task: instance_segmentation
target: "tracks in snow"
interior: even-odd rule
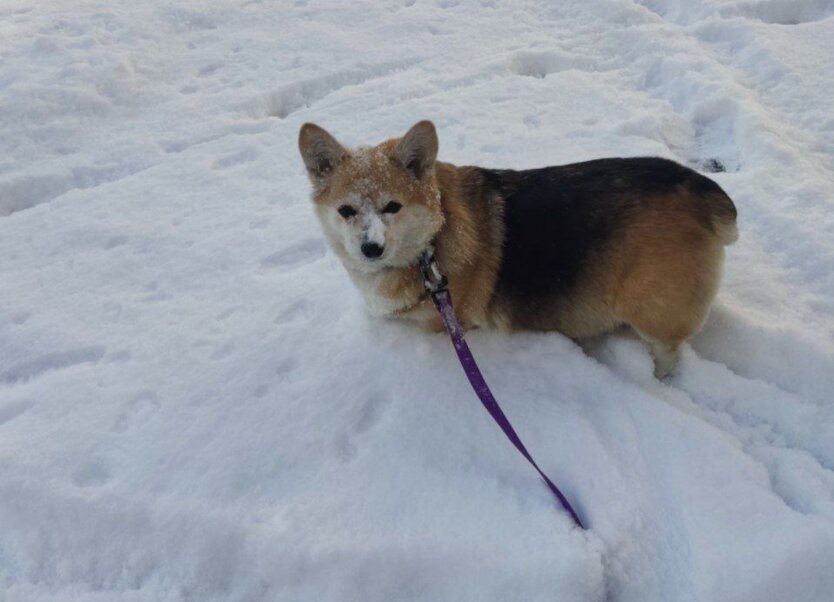
[[[57,352],[48,353],[36,358],[13,365],[0,375],[0,382],[10,384],[28,381],[50,371],[66,369],[77,365],[89,363],[96,364],[105,354],[106,349],[101,346],[86,347]]]
[[[825,406],[820,407],[771,383],[757,379],[738,376],[722,365],[697,358],[698,369],[695,375],[686,372],[674,381],[703,412],[703,417],[738,441],[749,455],[766,468],[769,475],[773,492],[794,510],[807,514],[818,514],[834,519],[834,430],[831,426],[831,411]]]
[[[392,76],[419,63],[420,59],[404,59],[339,71],[326,75],[289,83],[232,108],[247,115],[246,119],[237,118],[233,123],[218,125],[187,137],[180,136],[166,139],[166,132],[160,131],[158,143],[164,152],[154,162],[117,164],[107,166],[81,165],[56,173],[16,176],[12,173],[0,175],[0,218],[52,201],[72,191],[85,190],[122,180],[145,171],[168,160],[172,154],[179,154],[194,147],[212,143],[231,136],[251,136],[270,132],[272,125],[271,118],[284,119],[300,109],[308,107],[340,90]],[[261,154],[252,146],[218,157],[211,165],[211,169],[224,170],[257,160]],[[204,68],[197,74],[201,77],[211,77],[221,68],[221,64],[213,64],[211,69]]]
[[[286,84],[249,102],[245,107],[254,119],[269,117],[286,118],[296,111],[307,107],[344,88],[361,84],[386,77],[392,74],[406,69],[418,63],[419,59],[407,59],[382,63],[377,65],[347,70]]]
[[[685,349],[680,372],[667,384],[658,383],[651,375],[651,360],[643,344],[628,333],[610,335],[590,346],[590,354],[628,380],[637,383],[660,404],[671,404],[682,409],[694,419],[705,421],[728,436],[757,464],[765,469],[769,477],[772,492],[794,511],[834,518],[834,413],[825,400],[816,401],[787,390],[764,377],[738,375],[721,362],[706,359],[690,348]]]

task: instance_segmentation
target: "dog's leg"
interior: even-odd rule
[[[654,375],[659,381],[668,376],[672,370],[676,367],[679,357],[679,353],[680,343],[668,343],[648,338],[640,334],[648,342],[654,361]]]
[[[667,376],[676,366],[678,361],[680,345],[698,330],[701,321],[699,316],[691,314],[679,313],[672,311],[665,314],[659,311],[635,311],[626,321],[648,345],[654,360],[654,376],[660,380]]]

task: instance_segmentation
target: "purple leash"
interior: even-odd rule
[[[485,408],[516,448],[533,466],[566,511],[580,528],[585,528],[574,510],[565,496],[540,468],[529,453],[492,394],[476,363],[473,355],[464,338],[464,331],[457,319],[454,311],[446,277],[441,273],[435,259],[433,246],[431,246],[420,256],[420,266],[424,279],[424,284],[438,311],[449,335],[464,371],[473,389]]]

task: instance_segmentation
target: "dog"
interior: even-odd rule
[[[607,158],[565,165],[519,171],[454,165],[437,161],[438,137],[432,121],[419,121],[400,139],[391,139],[376,146],[349,150],[318,125],[305,123],[299,131],[299,149],[311,181],[313,205],[325,235],[373,313],[418,321],[431,331],[442,331],[442,323],[425,291],[417,260],[429,245],[434,245],[438,264],[446,276],[462,326],[516,330],[557,331],[573,339],[591,338],[628,324],[649,344],[658,378],[664,378],[676,365],[681,344],[702,328],[720,284],[725,248],[737,239],[737,211],[731,199],[714,181],[676,162],[659,158]]]

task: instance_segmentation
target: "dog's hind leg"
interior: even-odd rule
[[[631,239],[626,247],[632,251],[623,255],[627,262],[615,298],[615,312],[617,317],[634,328],[641,337],[649,343],[655,362],[655,375],[661,378],[669,373],[677,363],[680,345],[698,331],[706,318],[718,288],[723,260],[723,243],[716,235],[685,213],[656,213],[643,216],[634,223],[628,233]]]
[[[654,297],[638,305],[632,305],[627,312],[621,314],[623,318],[649,346],[655,365],[654,374],[660,380],[672,371],[677,364],[681,344],[698,331],[709,308],[708,303],[691,303],[692,296],[688,295],[689,305],[673,294],[661,295],[659,290]]]
[[[660,341],[646,336],[642,333],[637,331],[640,336],[648,343],[654,362],[654,376],[659,380],[665,378],[676,367],[679,357],[680,343],[673,343]]]

